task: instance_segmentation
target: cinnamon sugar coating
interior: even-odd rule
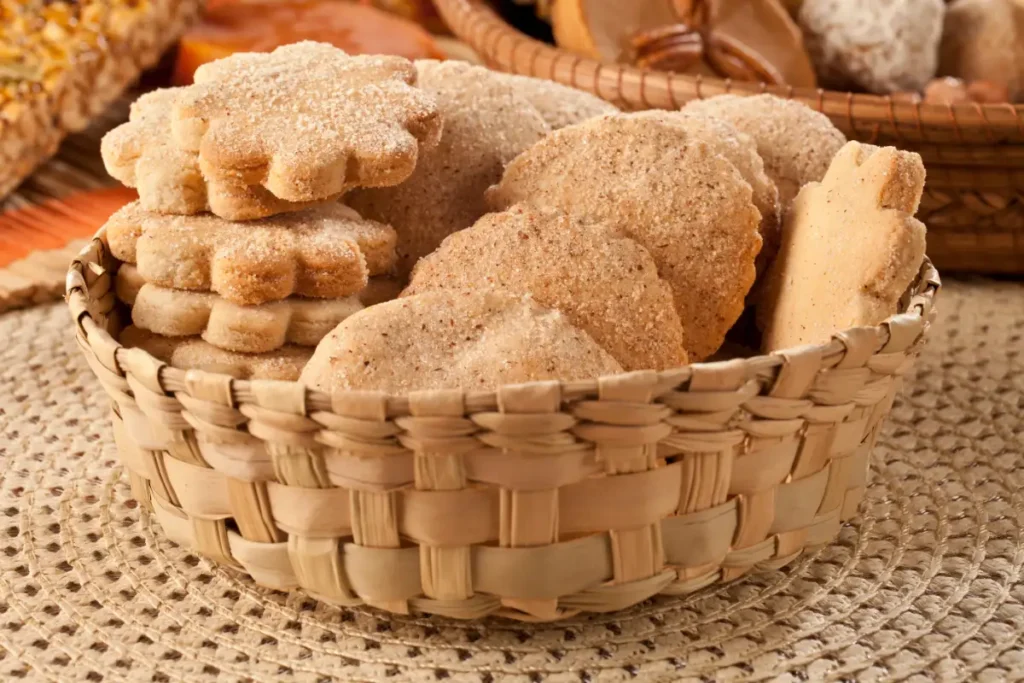
[[[834,156],[847,140],[827,117],[798,102],[766,94],[749,97],[726,95],[691,102],[684,107],[683,113],[702,114],[725,120],[753,139],[764,164],[765,172],[777,186],[784,214],[803,185],[823,178]]]
[[[445,121],[444,133],[438,146],[424,153],[411,177],[396,187],[355,191],[346,200],[363,215],[393,225],[398,232],[399,274],[408,275],[417,260],[437,248],[445,237],[457,230],[468,227],[487,210],[482,196],[488,187],[499,180],[504,166],[518,154],[542,138],[550,129],[535,108],[512,87],[493,76],[489,70],[461,62],[421,60],[416,63],[419,86],[434,98]]]
[[[303,384],[322,391],[373,390],[395,393],[434,389],[490,390],[505,384],[554,379],[568,381],[619,373],[622,367],[587,334],[571,325],[562,313],[541,307],[527,298],[500,291],[444,291],[426,292],[369,307],[345,320],[321,342],[301,377]]]
[[[333,197],[351,188],[395,185],[412,174],[421,147],[432,147],[439,138],[442,122],[432,96],[415,87],[416,70],[407,59],[391,56],[350,56],[327,44],[307,41],[280,47],[269,53],[239,53],[201,66],[195,73],[195,83],[177,96],[172,109],[172,132],[175,143],[183,150],[198,152],[202,173],[209,178],[237,177],[261,185],[278,198],[289,201],[313,201]]]
[[[733,166],[707,144],[680,126],[652,119],[613,114],[555,131],[515,159],[508,167],[500,183],[487,192],[490,203],[499,210],[524,201],[560,208],[572,216],[604,224],[635,240],[652,254],[660,276],[670,284],[683,327],[686,349],[691,360],[700,360],[714,353],[744,308],[744,298],[755,280],[755,259],[761,247],[760,215],[752,199],[752,189]]]
[[[572,324],[587,332],[627,370],[663,369],[686,364],[682,326],[673,304],[671,287],[658,276],[656,265],[647,250],[629,238],[621,236],[606,226],[575,219],[558,210],[517,205],[504,212],[485,215],[472,227],[450,235],[435,252],[418,262],[404,296],[440,289],[492,288],[531,296],[538,304],[564,312]]]

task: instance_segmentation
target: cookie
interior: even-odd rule
[[[944,0],[860,0],[854,3],[847,0],[803,0],[798,12],[798,23],[803,31],[806,44],[823,86],[842,90],[859,89],[881,94],[904,91],[920,91],[936,73],[945,6]]]
[[[969,82],[986,81],[1006,87],[1006,101],[1017,101],[1024,93],[1024,3],[1013,0],[956,0],[948,5],[939,54],[939,74],[960,78]]]
[[[601,115],[618,113],[619,109],[613,104],[591,94],[550,80],[492,71],[491,76],[507,83],[532,104],[553,131]]]
[[[108,173],[127,186],[137,189],[141,206],[150,211],[173,214],[192,214],[208,211],[229,220],[248,220],[310,207],[312,203],[288,202],[277,198],[259,184],[249,184],[237,176],[207,179],[200,172],[198,155],[178,148],[170,139],[170,114],[173,103],[184,88],[167,88],[144,94],[131,105],[129,121],[106,133],[101,144],[101,154]]]
[[[495,288],[531,297],[540,305],[563,312],[572,324],[586,332],[627,370],[662,369],[684,365],[687,359],[683,344],[683,331],[669,285],[659,277],[652,255],[632,239],[618,235],[607,226],[575,219],[558,210],[518,205],[504,212],[485,215],[471,227],[448,236],[438,250],[419,261],[403,297],[437,289]]]
[[[122,262],[136,264],[143,279],[152,284],[178,289],[213,292],[238,305],[255,305],[296,295],[320,298],[342,298],[359,292],[366,284],[368,275],[388,274],[394,263],[395,232],[387,225],[360,218],[353,210],[338,203],[243,223],[229,222],[209,214],[174,216],[148,212],[135,201],[116,212],[106,224],[106,237],[112,254]]]
[[[800,345],[827,342],[834,333],[856,326],[876,325],[897,312],[898,302],[917,274],[925,254],[926,229],[914,216],[922,195],[926,171],[918,154],[850,142],[837,154],[823,181],[804,186],[787,218],[782,248],[768,275],[758,317],[764,331],[763,348],[768,352]]]
[[[140,348],[156,358],[177,368],[187,370],[198,370],[226,374],[239,379],[259,379],[289,381],[297,380],[313,353],[313,348],[288,345],[267,353],[247,354],[223,350],[197,337],[173,338],[159,336],[134,326],[128,326],[120,335],[119,343],[129,348]]]
[[[350,56],[327,44],[306,41],[280,47],[269,53],[239,53],[198,67],[193,84],[179,93],[172,108],[172,138],[181,149],[198,153],[203,176],[217,179],[237,177],[251,184],[261,184],[274,196],[287,201],[315,201],[333,197],[353,187],[375,187],[399,184],[414,171],[420,148],[435,145],[443,126],[433,97],[414,86],[417,72],[410,61],[396,56]]]
[[[673,112],[650,110],[630,115],[643,118],[651,117],[682,126],[694,135],[711,146],[713,150],[731,162],[746,182],[751,185],[754,203],[761,215],[760,230],[763,244],[756,263],[758,275],[763,274],[777,252],[781,237],[781,208],[778,189],[766,173],[764,163],[759,155],[754,140],[724,119],[693,111]]]
[[[565,381],[587,379],[622,372],[620,365],[587,334],[571,325],[563,313],[540,307],[528,298],[496,290],[473,291],[430,291],[369,307],[344,321],[321,342],[299,380],[312,388],[327,392],[350,390],[375,390],[393,393],[438,389],[491,390],[505,384],[555,379]]]
[[[126,264],[118,270],[115,287],[120,299],[132,306],[132,321],[136,327],[166,337],[201,336],[204,340],[221,349],[247,353],[259,353],[275,350],[287,344],[314,346],[340,322],[364,307],[356,297],[340,299],[308,299],[295,297],[255,306],[238,306],[214,294],[171,289],[145,283],[134,267]]]
[[[398,232],[399,274],[408,275],[417,260],[437,248],[443,239],[454,231],[468,227],[485,212],[484,191],[500,179],[504,166],[522,151],[542,138],[550,129],[535,108],[512,87],[493,77],[487,69],[457,61],[440,62],[427,60],[416,62],[420,87],[435,98],[445,121],[445,131],[438,146],[424,153],[412,177],[396,187],[352,192],[346,201],[363,215],[393,225]]]
[[[765,94],[751,97],[724,95],[689,103],[683,108],[683,113],[702,114],[725,120],[752,138],[763,161],[766,173],[778,189],[780,202],[784,214],[803,185],[823,178],[834,156],[847,140],[826,116],[800,103]]]
[[[755,278],[755,259],[762,245],[758,230],[760,215],[752,200],[752,189],[733,165],[685,128],[653,119],[611,114],[553,132],[509,164],[500,183],[488,191],[488,200],[499,210],[524,200],[561,209],[575,217],[601,223],[637,241],[652,254],[660,276],[670,284],[683,327],[686,350],[691,361],[706,358],[722,344],[725,334],[743,310],[744,299]]]

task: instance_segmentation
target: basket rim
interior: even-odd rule
[[[983,129],[989,133],[1009,134],[1024,140],[1024,104],[947,104],[925,103],[919,99],[904,101],[891,96],[837,91],[820,88],[797,88],[695,76],[600,62],[533,39],[507,23],[481,0],[434,0],[439,12],[455,34],[480,53],[485,62],[522,75],[536,76],[535,66],[539,61],[549,62],[550,68],[548,79],[598,94],[620,88],[626,80],[636,87],[639,101],[646,104],[648,88],[655,83],[665,88],[667,98],[680,105],[691,99],[727,94],[753,95],[766,93],[800,101],[833,118],[849,121],[849,128],[855,128],[855,122],[864,125],[888,126],[900,133],[898,124],[912,128],[921,136],[923,126],[952,131],[958,138],[963,129]],[[589,75],[590,85],[582,85],[577,77],[581,72]],[[523,68],[516,55],[527,55],[528,68]],[[690,97],[678,98],[679,91],[689,91]]]
[[[331,394],[309,388],[295,381],[239,379],[223,373],[175,368],[142,350],[124,348],[90,312],[90,275],[93,282],[102,277],[112,278],[111,266],[120,262],[108,253],[104,226],[96,234],[70,263],[66,278],[65,299],[75,325],[79,343],[91,347],[95,335],[114,351],[113,358],[120,372],[126,375],[125,353],[142,354],[157,367],[160,381],[168,394],[187,392],[197,376],[228,382],[235,404],[251,402],[255,396],[254,385],[271,383],[304,387],[307,412],[332,411],[335,404]],[[923,323],[921,335],[925,334],[941,280],[938,272],[926,256],[916,277],[900,301],[900,312],[877,325],[854,328],[835,333],[829,342],[730,360],[692,364],[659,371],[647,370],[639,373],[655,373],[661,386],[676,387],[686,382],[693,376],[695,367],[743,366],[746,380],[771,379],[774,370],[786,364],[791,354],[813,352],[821,354],[823,366],[830,367],[842,360],[847,348],[847,338],[871,338],[874,342],[872,356],[884,351],[891,338],[890,325],[897,318],[919,319]],[[437,393],[437,389],[394,394],[378,391],[352,390],[337,393],[352,395],[377,395],[385,400],[388,417],[409,415],[411,394]],[[461,394],[468,412],[491,410],[499,405],[498,396],[503,386],[487,391],[442,390]],[[599,394],[598,378],[567,382],[560,380],[543,380],[527,384],[559,382],[564,400]],[[638,372],[624,372],[617,376],[634,375]]]

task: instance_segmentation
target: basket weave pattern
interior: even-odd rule
[[[477,51],[491,68],[557,81],[592,93],[628,109],[677,109],[690,100],[730,93],[750,95],[766,92],[797,100],[825,114],[850,138],[876,144],[891,144],[921,153],[927,166],[928,180],[918,217],[929,226],[929,256],[938,268],[998,273],[1024,273],[1024,106],[964,104],[951,105],[927,104],[890,97],[737,82],[647,70],[597,62],[528,38],[501,20],[483,0],[436,0],[437,6],[453,31]]]
[[[495,614],[536,621],[623,608],[659,593],[676,595],[735,578],[758,566],[777,567],[836,537],[841,522],[854,514],[864,492],[868,456],[896,392],[923,344],[940,281],[928,262],[895,316],[881,326],[848,330],[829,343],[767,356],[569,383],[536,382],[488,392],[428,391],[397,397],[369,391],[322,395],[296,383],[236,380],[224,375],[171,368],[138,349],[122,349],[114,339],[119,317],[112,286],[113,261],[102,231],[70,266],[66,290],[81,349],[111,399],[115,440],[137,499],[152,511],[170,538],[215,560],[236,567],[267,587],[285,590],[299,587],[330,602],[474,618]]]

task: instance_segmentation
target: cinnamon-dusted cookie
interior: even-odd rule
[[[637,241],[652,254],[660,276],[670,284],[684,330],[684,342],[691,361],[706,358],[720,346],[726,333],[742,312],[746,295],[755,279],[755,259],[762,245],[758,230],[760,215],[752,200],[752,190],[733,165],[684,127],[653,119],[611,114],[555,131],[515,159],[508,167],[500,183],[488,192],[490,203],[501,210],[524,200],[561,209],[573,216],[605,224]]]
[[[759,154],[754,139],[739,130],[725,119],[698,112],[686,110],[679,112],[649,110],[630,115],[642,118],[655,118],[682,126],[703,141],[707,143],[719,154],[734,165],[744,179],[752,188],[754,203],[761,215],[760,232],[762,239],[762,247],[756,263],[759,276],[764,273],[777,252],[781,237],[781,207],[778,189],[766,173],[764,163]]]
[[[826,116],[798,102],[765,94],[751,97],[724,95],[689,103],[682,110],[686,113],[702,114],[725,120],[753,139],[763,160],[766,173],[776,184],[784,214],[803,185],[823,178],[833,157],[847,140]]]
[[[432,291],[384,303],[363,310],[344,321],[322,341],[301,376],[301,382],[320,391],[373,390],[395,393],[433,389],[491,390],[505,384],[554,379],[566,381],[594,378],[623,371],[617,362],[586,333],[571,325],[562,313],[541,307],[527,298],[496,290],[464,291]]]
[[[615,105],[591,94],[550,80],[492,71],[492,77],[505,81],[534,106],[553,131],[597,116],[620,112]]]
[[[415,171],[409,179],[395,187],[352,192],[347,201],[363,215],[391,224],[398,231],[399,273],[406,277],[418,259],[434,250],[448,234],[469,226],[487,210],[482,196],[488,187],[499,180],[504,166],[519,153],[542,138],[550,129],[535,108],[512,87],[493,77],[489,70],[462,62],[422,60],[416,63],[420,87],[435,98],[445,121],[444,133],[438,147],[424,152]]]
[[[945,6],[944,0],[803,0],[799,9],[798,20],[821,82],[824,86],[842,90],[863,89],[880,94],[904,91],[920,91],[936,73]]]
[[[143,280],[157,285],[179,289],[215,292],[234,304],[253,305],[297,295],[321,298],[339,298],[357,293],[366,285],[367,276],[388,273],[394,264],[395,233],[389,226],[359,217],[353,210],[337,203],[244,223],[233,223],[208,214],[173,216],[146,211],[135,201],[116,212],[106,224],[107,240],[112,254],[122,262],[136,264]]]
[[[534,207],[523,204],[502,212],[485,215],[471,227],[448,236],[438,250],[419,261],[403,297],[437,289],[466,289],[488,287],[531,296],[538,304],[563,312],[574,325],[588,333],[627,370],[662,369],[683,365],[687,361],[680,318],[674,307],[671,287],[659,278],[656,265],[647,250],[607,226],[572,218],[556,209]]]
[[[763,348],[768,352],[799,345],[827,342],[833,334],[853,326],[876,325],[897,312],[898,302],[917,274],[925,254],[926,228],[914,216],[923,192],[925,170],[919,154],[850,142],[837,154],[824,179],[803,188],[787,218],[782,248],[769,274],[757,316],[764,331]]]
[[[309,207],[312,203],[288,202],[277,198],[260,185],[248,183],[238,175],[207,179],[200,172],[198,154],[180,149],[170,138],[171,107],[184,88],[158,89],[143,95],[132,104],[128,121],[107,133],[102,140],[101,152],[106,169],[116,179],[138,191],[140,204],[147,210],[173,214],[191,214],[209,211],[229,220],[248,220]]]
[[[201,336],[204,340],[221,349],[247,353],[259,353],[275,350],[287,344],[314,346],[340,322],[364,307],[355,296],[339,299],[310,299],[295,297],[254,306],[238,306],[212,293],[178,290],[145,283],[134,266],[123,264],[116,275],[116,290],[120,299],[132,306],[132,321],[136,327],[167,337]]]
[[[194,369],[226,374],[239,379],[260,379],[290,381],[296,381],[313,353],[313,348],[288,345],[266,353],[249,354],[233,352],[218,348],[197,337],[172,338],[160,336],[130,325],[120,334],[119,342],[127,348],[140,348],[156,358],[174,367],[186,370]]]
[[[432,97],[414,86],[417,71],[407,59],[391,56],[350,56],[327,44],[306,41],[281,47],[269,53],[239,53],[198,67],[193,84],[177,95],[172,110],[172,135],[179,148],[198,153],[203,175],[215,179],[238,177],[248,183],[262,185],[274,196],[289,201],[313,201],[333,197],[351,188],[395,185],[410,176],[416,164],[420,148],[435,145],[443,125]]]

